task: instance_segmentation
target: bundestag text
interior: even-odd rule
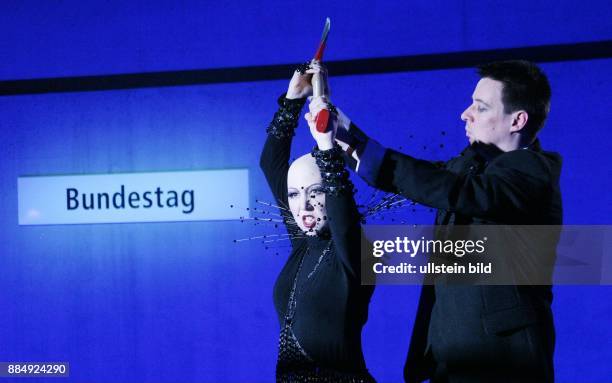
[[[163,191],[159,186],[153,191],[147,191],[140,193],[136,191],[132,191],[126,195],[125,185],[121,185],[120,190],[112,195],[108,193],[80,193],[78,189],[74,188],[70,188],[66,189],[66,202],[68,210],[76,210],[80,208],[85,210],[120,209],[124,209],[128,208],[135,209],[144,208],[146,209],[154,207],[161,208],[181,208],[182,213],[189,214],[193,212],[194,208],[194,190],[185,190],[181,193],[179,199],[179,193],[173,190]]]

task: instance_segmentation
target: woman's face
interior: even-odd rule
[[[289,208],[298,227],[307,235],[315,235],[327,226],[327,215],[325,203],[325,194],[322,187],[322,181],[319,170],[313,157],[309,153],[299,158],[293,162],[289,170],[287,180]]]

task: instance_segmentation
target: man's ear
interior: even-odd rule
[[[510,131],[513,132],[518,132],[522,130],[526,125],[528,120],[528,116],[527,112],[523,110],[520,110],[513,113],[512,114],[512,123]]]

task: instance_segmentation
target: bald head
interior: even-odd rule
[[[290,166],[288,173],[287,181],[288,187],[295,187],[299,188],[316,183],[321,183],[321,179],[320,172],[315,159],[310,153],[308,153],[296,159]]]

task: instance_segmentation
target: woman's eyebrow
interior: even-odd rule
[[[307,190],[310,190],[314,188],[321,187],[322,187],[322,184],[318,183],[314,183],[316,184],[313,184],[307,187]]]

